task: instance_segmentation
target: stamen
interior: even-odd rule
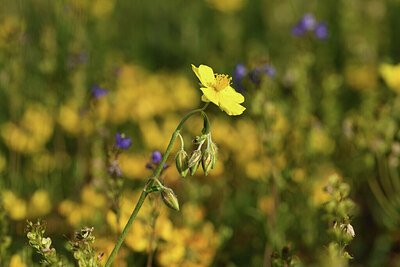
[[[215,79],[216,77],[216,82],[215,89],[218,91],[220,91],[224,89],[230,85],[232,78],[229,78],[229,76],[224,74],[216,74]]]

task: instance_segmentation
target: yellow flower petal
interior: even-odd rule
[[[227,87],[223,90],[221,92],[223,95],[229,98],[238,103],[243,103],[244,101],[245,100],[243,95],[237,92],[236,91],[236,90],[229,86],[230,87]]]
[[[210,101],[217,105],[219,105],[219,101],[218,98],[217,93],[213,88],[209,87],[205,88],[206,87],[200,88],[204,95],[208,100],[209,103]],[[203,97],[202,98],[203,100]]]
[[[219,92],[218,96],[219,100],[219,105],[221,109],[225,111],[228,115],[239,115],[243,113],[243,112],[246,108],[240,105],[244,100],[244,98],[241,94],[234,92],[232,92],[233,88],[229,87],[227,87],[227,88],[220,92]]]
[[[208,87],[208,86],[212,87],[215,86],[215,82],[216,84],[214,73],[212,69],[208,66],[204,65],[200,65],[199,68],[195,67],[192,63],[192,69],[193,71],[199,79],[200,81],[203,85]]]

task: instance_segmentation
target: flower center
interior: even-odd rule
[[[224,89],[230,85],[231,81],[232,78],[229,78],[228,75],[220,74],[216,74],[215,79],[216,79],[216,83],[214,88],[215,88],[216,91],[220,91]]]

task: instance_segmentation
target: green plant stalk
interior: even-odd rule
[[[162,159],[157,168],[152,179],[142,192],[134,210],[133,211],[123,231],[118,239],[116,244],[107,261],[104,267],[109,267],[117,253],[125,238],[132,224],[138,213],[146,198],[149,193],[145,189],[149,187],[153,186],[154,181],[158,178],[167,159],[171,151],[175,141],[178,136],[183,125],[186,121],[188,119],[193,115],[200,112],[200,113],[205,114],[204,111],[207,106],[210,103],[206,103],[204,107],[199,109],[194,110],[188,113],[181,121],[174,132],[171,138],[168,146],[164,154]],[[203,115],[205,125],[207,124],[206,128],[209,132],[209,122],[207,117]]]

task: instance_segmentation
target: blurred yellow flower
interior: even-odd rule
[[[246,1],[247,0],[207,0],[208,3],[214,8],[222,12],[224,12],[228,13],[237,11],[241,9],[244,5]]]
[[[27,206],[26,202],[22,199],[17,197],[14,193],[8,190],[2,192],[2,199],[4,204],[4,208],[7,212],[12,220],[21,220],[25,218],[26,218]]]
[[[145,167],[148,160],[145,156],[136,155],[127,153],[125,153],[120,155],[118,161],[123,173],[124,177],[136,179],[145,179],[148,173]]]
[[[114,7],[115,4],[113,0],[95,0],[93,3],[92,9],[92,13],[95,17],[100,18],[106,17],[107,16],[113,11]]]
[[[354,65],[352,65],[346,66],[345,70],[345,74],[346,82],[352,87],[359,90],[363,90],[377,87],[378,75],[376,67],[377,66],[371,65],[361,65],[361,66],[352,64]]]
[[[258,201],[258,207],[261,212],[268,216],[271,216],[275,209],[275,200],[273,196],[271,195],[261,197]]]
[[[58,121],[61,126],[69,133],[74,135],[78,135],[82,133],[88,136],[93,130],[93,122],[91,117],[86,114],[80,114],[78,102],[75,100],[68,100],[67,103],[61,106],[59,112]],[[104,114],[101,111],[100,118],[103,119]]]
[[[79,206],[78,204],[72,201],[67,199],[67,200],[62,201],[58,207],[58,210],[60,214],[67,217],[67,220],[69,224],[75,227],[78,226],[81,221],[82,218]]]
[[[8,122],[2,125],[1,130],[1,134],[7,146],[11,149],[21,153],[30,154],[41,150],[49,139],[53,133],[53,128],[54,122],[48,110],[40,104],[36,104],[28,107],[24,114],[22,119],[19,124]]]
[[[4,20],[0,23],[0,48],[11,48],[17,43],[14,41],[18,41],[21,40],[26,28],[25,22],[16,16],[5,16]]]
[[[51,205],[51,201],[47,192],[43,190],[37,190],[32,196],[28,205],[28,213],[29,217],[33,218],[34,217],[40,217],[46,215],[50,212],[52,207]]]
[[[59,213],[67,218],[69,224],[75,227],[82,226],[81,223],[89,223],[93,224],[98,220],[102,218],[105,206],[106,200],[105,196],[102,194],[97,192],[92,186],[87,186],[82,189],[81,193],[81,197],[82,203],[77,203],[67,199],[61,202],[58,208]]]
[[[189,225],[194,225],[202,223],[202,219],[203,220],[205,215],[205,211],[203,207],[200,206],[189,202],[184,205],[182,209],[183,218],[186,220]]]
[[[183,228],[175,228],[173,231],[173,237],[167,242],[160,244],[159,251],[157,254],[158,263],[162,266],[209,266],[213,260],[216,250],[219,245],[219,236],[210,222],[204,222],[199,229]]]
[[[331,200],[332,199],[332,195],[325,191],[324,189],[328,184],[331,178],[335,176],[337,176],[339,180],[342,180],[341,176],[333,169],[328,166],[321,166],[319,172],[318,180],[314,181],[313,187],[312,199],[314,204],[318,205],[318,206]]]
[[[89,186],[87,186],[83,188],[81,194],[81,198],[84,204],[86,204],[92,207],[99,208],[104,207],[106,202],[106,198],[105,198],[104,194],[97,192],[96,191],[93,187]]]
[[[330,154],[334,151],[335,147],[335,142],[328,135],[325,130],[319,127],[313,127],[311,130],[309,140],[309,147],[312,152],[321,153],[326,155]]]
[[[230,86],[231,80],[228,75],[220,74],[214,74],[213,69],[208,66],[204,65],[200,65],[198,68],[192,65],[192,69],[193,71],[199,79],[202,85],[201,90],[203,92],[202,101],[207,102],[212,102],[218,106],[229,115],[238,115],[242,114],[245,108],[239,104],[244,102],[244,97],[239,93],[238,93]]]
[[[394,65],[392,65],[384,63],[385,64],[381,64],[380,68],[380,72],[383,78],[387,84],[390,88],[391,89],[398,93],[400,93],[400,64]]]
[[[20,256],[16,254],[14,254],[11,258],[10,264],[9,267],[26,267],[27,265],[22,261]]]

